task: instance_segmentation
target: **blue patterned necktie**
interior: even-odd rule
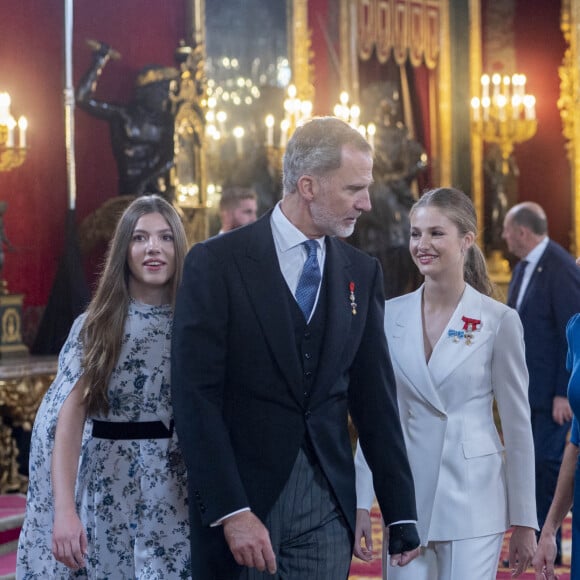
[[[304,315],[307,321],[309,320],[318,290],[321,278],[321,274],[317,256],[318,241],[314,240],[308,240],[302,243],[307,247],[308,255],[299,280],[295,295],[296,300]]]
[[[508,298],[507,305],[513,308],[516,308],[521,287],[524,276],[525,271],[528,264],[527,260],[522,260],[516,265],[515,269],[512,282],[508,289]]]

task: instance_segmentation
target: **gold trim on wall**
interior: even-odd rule
[[[482,40],[481,17],[481,0],[469,0],[470,35],[469,39],[470,57],[469,63],[470,73],[470,95],[478,95],[480,91],[480,80],[482,72]],[[483,141],[480,135],[472,131],[471,136],[472,194],[472,198],[477,214],[479,232],[481,236],[485,226],[484,212],[483,169]]]
[[[434,185],[448,186],[452,184],[452,116],[451,112],[452,102],[451,48],[449,0],[441,0],[440,36],[441,48],[440,61],[438,69],[438,75],[439,131],[440,152],[439,165],[439,183]]]
[[[339,11],[339,34],[340,56],[340,89],[348,92],[351,97],[351,101],[356,103],[360,102],[360,89],[358,71],[357,28],[357,0],[340,0]]]
[[[312,55],[310,31],[308,24],[308,0],[287,0],[289,13],[288,24],[288,41],[290,57],[290,63],[292,74],[292,81],[296,88],[297,92],[297,97],[302,100],[314,101],[314,86],[312,82]]]
[[[560,78],[560,97],[558,103],[561,115],[563,127],[563,134],[567,142],[568,157],[571,165],[571,183],[572,197],[571,201],[572,221],[571,244],[570,251],[576,256],[578,252],[578,242],[580,234],[580,84],[579,80],[580,62],[580,56],[578,48],[580,44],[580,0],[562,0],[561,17],[561,29],[568,46],[565,52],[562,64],[559,70]]]

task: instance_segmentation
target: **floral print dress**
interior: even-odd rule
[[[169,306],[149,306],[131,301],[119,361],[113,372],[109,387],[109,416],[88,418],[85,426],[77,484],[77,501],[80,517],[87,531],[88,545],[86,569],[74,572],[54,560],[51,548],[53,509],[50,466],[58,413],[64,401],[80,377],[81,346],[79,341],[84,315],[77,319],[60,354],[58,372],[38,411],[33,431],[30,458],[30,480],[27,501],[27,511],[18,546],[17,578],[25,580],[34,578],[51,579],[80,578],[103,579],[190,579],[191,575],[186,473],[175,432],[171,438],[128,440],[99,439],[91,437],[92,419],[115,422],[161,421],[170,429],[172,421],[170,383],[170,340],[172,311]]]

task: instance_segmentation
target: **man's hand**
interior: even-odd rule
[[[236,561],[240,565],[256,569],[261,572],[266,571],[272,575],[277,572],[276,557],[272,548],[268,530],[260,520],[250,511],[243,511],[225,519],[222,524],[226,541]]]
[[[553,400],[553,406],[552,413],[553,419],[557,424],[562,425],[572,419],[572,411],[568,401],[567,397],[559,396],[555,396]]]
[[[525,571],[531,562],[537,546],[535,532],[533,528],[521,526],[515,526],[510,539],[509,550],[509,566],[512,571],[512,577],[518,577]]]
[[[390,554],[390,566],[404,566],[420,555],[420,547],[413,550],[401,553],[402,554]]]
[[[367,562],[371,561],[373,557],[372,553],[373,549],[371,523],[370,514],[368,510],[364,509],[357,509],[356,524],[354,550],[354,555],[360,559]],[[364,539],[364,546],[363,543],[363,537]]]
[[[532,560],[532,564],[535,570],[535,580],[554,580],[557,578],[554,570],[554,563],[556,558],[557,552],[556,538],[555,534],[548,534],[542,532],[535,554]]]
[[[407,523],[397,524],[388,525],[388,550],[390,557],[390,562],[391,566],[404,566],[420,555],[420,540],[417,529],[416,524],[412,523]]]

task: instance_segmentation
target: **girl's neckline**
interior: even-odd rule
[[[130,305],[138,309],[161,309],[163,310],[171,308],[171,304],[168,303],[155,305],[141,302],[131,297],[130,300]]]

